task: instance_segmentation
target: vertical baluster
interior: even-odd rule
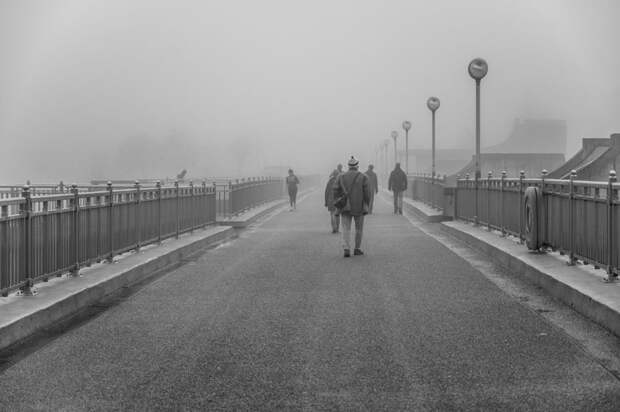
[[[613,237],[615,223],[614,218],[614,203],[615,197],[613,184],[616,182],[616,170],[610,170],[607,191],[607,257],[608,261],[607,270],[606,281],[611,282],[617,278],[616,267],[614,267],[614,235]]]
[[[524,197],[523,199],[524,191],[524,183],[525,173],[522,169],[519,174],[519,232],[519,241],[522,245],[524,242],[523,226],[524,204]]]
[[[157,243],[160,244],[162,243],[162,190],[161,181],[158,180],[156,183],[157,195],[157,205],[158,203],[157,210],[157,225],[158,229]]]
[[[37,293],[34,287],[34,283],[32,275],[32,212],[32,204],[31,191],[29,185],[23,186],[21,195],[24,199],[24,202],[20,204],[21,208],[20,213],[23,218],[24,229],[23,227],[25,252],[24,255],[25,259],[24,266],[24,281],[20,289],[20,294],[24,296],[32,296]]]
[[[140,251],[141,246],[141,242],[142,234],[141,236],[142,226],[141,221],[143,217],[141,211],[141,189],[139,181],[135,180],[134,184],[135,192],[135,197],[134,201],[135,205],[135,213],[134,213],[136,240],[136,251]]]
[[[233,212],[233,186],[232,181],[229,181],[228,190],[228,207],[227,205],[228,216],[226,217],[231,217]],[[237,187],[238,185],[238,178],[237,180]]]
[[[114,252],[113,229],[113,205],[114,201],[113,196],[114,196],[113,191],[112,182],[108,180],[107,184],[108,198],[108,242],[109,254],[107,260],[109,263],[113,263]]]
[[[568,215],[569,223],[569,260],[568,265],[574,265],[576,260],[575,255],[575,199],[575,192],[574,181],[576,177],[576,171],[572,170],[570,175],[569,188],[569,217]]]
[[[541,250],[545,251],[545,244],[547,244],[548,238],[548,209],[546,201],[545,190],[545,180],[548,173],[547,169],[543,169],[541,173],[541,196],[542,202],[541,209],[543,213],[542,219],[539,219],[539,222],[542,223],[542,239],[539,243],[544,246],[541,246]]]
[[[505,189],[507,173],[504,169],[501,173],[500,199],[500,220],[501,236],[504,237],[506,236],[505,211]]]
[[[70,201],[70,204],[73,210],[73,235],[72,233],[73,241],[73,259],[74,263],[73,267],[70,271],[70,276],[78,276],[80,267],[80,258],[79,254],[80,242],[80,233],[79,210],[79,195],[78,188],[76,184],[71,184],[71,192],[73,196]]]
[[[175,189],[176,203],[175,209],[176,221],[175,237],[177,240],[179,236],[180,224],[180,212],[179,208],[180,208],[179,186],[179,182],[177,179],[174,184]]]
[[[209,212],[208,214],[208,196],[207,185],[206,180],[202,180],[202,200],[200,203],[200,213],[202,220],[202,227],[205,229],[208,221]]]
[[[190,180],[189,185],[189,190],[190,194],[189,201],[189,210],[186,211],[188,218],[190,226],[190,234],[193,234],[193,232],[195,224],[195,216],[194,195],[194,188],[193,181]]]
[[[492,171],[489,171],[487,177],[487,185],[486,189],[487,203],[487,230],[491,232],[491,187]]]

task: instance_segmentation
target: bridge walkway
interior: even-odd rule
[[[242,232],[239,238],[218,247],[123,298],[97,316],[70,329],[58,337],[0,368],[0,410],[397,410],[529,409],[546,410],[616,410],[620,402],[620,382],[563,332],[503,292],[467,262],[403,217],[391,214],[391,205],[378,198],[376,214],[367,217],[363,249],[367,255],[343,259],[339,236],[331,234],[320,192],[315,192],[299,203],[297,212],[284,211]]]

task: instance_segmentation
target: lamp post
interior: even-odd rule
[[[389,139],[385,139],[384,142],[384,153],[385,159],[384,157],[385,172],[385,176],[387,177],[389,172],[388,157],[388,153]]]
[[[411,122],[407,121],[403,121],[402,126],[406,133],[405,156],[405,171],[407,175],[409,174],[409,170],[408,163],[409,158],[408,137],[408,131],[410,130],[411,126]]]
[[[397,155],[397,144],[398,132],[394,130],[391,133],[391,137],[393,138],[394,142],[394,163],[396,164],[397,160],[398,162]]]
[[[436,110],[440,107],[440,102],[439,98],[433,96],[428,98],[427,102],[427,106],[432,113],[432,181],[434,184],[434,179],[436,172],[436,158],[435,123],[435,114]]]
[[[486,61],[481,58],[475,58],[469,63],[468,70],[469,75],[476,81],[476,143],[475,166],[475,210],[474,223],[478,225],[479,216],[478,212],[479,210],[478,203],[479,181],[481,176],[480,167],[480,85],[481,81],[486,75],[488,71],[488,66]]]

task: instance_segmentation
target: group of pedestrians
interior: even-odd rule
[[[361,248],[365,215],[373,213],[374,199],[378,191],[378,178],[371,163],[365,173],[359,172],[359,161],[352,155],[348,162],[348,171],[343,172],[341,163],[330,175],[325,190],[325,204],[330,214],[332,233],[338,233],[342,224],[342,240],[345,257],[351,257],[351,228],[353,222],[355,226],[355,234],[353,255],[363,255]],[[402,214],[402,204],[403,194],[407,187],[407,177],[398,162],[390,175],[387,187],[394,192],[394,214]]]

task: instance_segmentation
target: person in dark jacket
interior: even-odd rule
[[[388,184],[388,190],[392,190],[394,197],[394,214],[402,214],[403,195],[407,188],[407,177],[404,171],[400,167],[400,163],[396,162],[394,170],[390,174]]]
[[[327,184],[325,188],[325,205],[330,213],[331,221],[332,233],[339,233],[340,217],[334,204],[334,192],[333,188],[339,174],[337,170],[334,170],[330,175]]]
[[[369,164],[367,171],[365,173],[368,178],[369,182],[370,200],[369,202],[368,213],[372,215],[373,210],[374,200],[375,194],[378,193],[378,181],[376,173],[373,171],[374,167],[372,164]]]
[[[294,173],[292,169],[288,169],[288,175],[286,178],[286,182],[288,191],[290,207],[290,211],[296,210],[296,198],[298,190],[298,185],[300,182],[298,178]]]
[[[359,161],[352,155],[348,162],[349,170],[339,175],[334,186],[334,198],[337,199],[348,193],[346,205],[340,211],[343,231],[343,241],[344,257],[350,257],[350,249],[351,225],[353,219],[355,223],[355,242],[354,255],[363,255],[361,248],[363,229],[364,215],[368,214],[368,206],[370,198],[370,194],[368,178],[365,174],[358,171]]]

